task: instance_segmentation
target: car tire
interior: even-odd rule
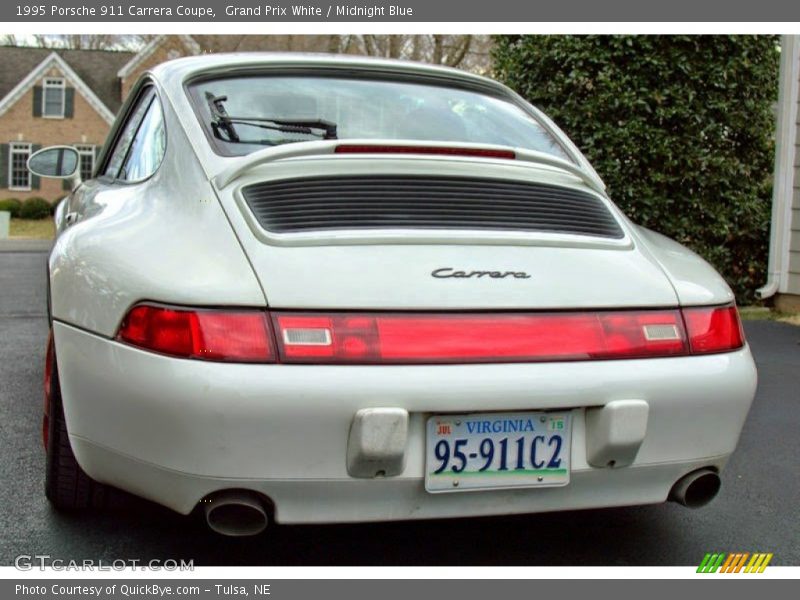
[[[52,363],[50,381],[50,402],[47,426],[48,430],[48,439],[46,449],[45,493],[47,498],[56,509],[68,511],[103,508],[107,505],[108,488],[89,477],[77,463],[70,444],[63,410],[58,372],[52,335],[48,344],[48,353],[52,353],[51,357]]]

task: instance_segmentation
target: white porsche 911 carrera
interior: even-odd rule
[[[522,513],[677,501],[691,507],[713,499],[754,397],[756,373],[729,287],[707,263],[683,246],[631,223],[609,199],[602,182],[578,149],[548,118],[510,90],[486,78],[427,65],[326,56],[248,54],[205,56],[168,62],[143,75],[119,114],[91,181],[77,181],[75,150],[56,146],[33,154],[28,167],[41,176],[71,178],[75,188],[56,210],[58,235],[49,260],[48,302],[52,331],[48,348],[43,435],[47,454],[46,494],[56,508],[97,508],[112,486],[187,514],[201,506],[212,529],[231,536],[259,533],[271,518],[280,523],[346,522]]]

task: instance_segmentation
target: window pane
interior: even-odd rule
[[[26,144],[24,145],[18,145],[12,144],[9,158],[10,162],[9,168],[10,172],[10,187],[14,188],[29,189],[31,184],[30,177],[30,173],[27,168],[27,161],[30,155],[30,146]]]
[[[131,181],[142,180],[152,175],[158,167],[164,154],[166,140],[162,113],[158,101],[154,100],[151,105],[139,128],[119,178]]]
[[[64,100],[64,87],[44,87],[44,116],[63,116]]]
[[[535,150],[569,160],[568,155],[558,142],[539,122],[511,100],[479,91],[417,82],[345,77],[281,76],[250,76],[204,81],[192,86],[197,112],[204,126],[210,129],[211,115],[206,97],[227,97],[224,106],[229,115],[264,119],[307,120],[323,119],[336,123],[338,139],[410,140],[492,144]],[[261,128],[258,123],[236,123],[235,128],[241,141],[233,144],[223,134],[214,136],[214,143],[228,154],[246,154],[262,147],[320,139],[319,131],[314,135]]]
[[[94,165],[93,155],[88,155],[84,154],[80,156],[80,176],[83,181],[87,180],[92,178],[93,169]]]
[[[153,90],[149,89],[143,93],[137,105],[129,116],[126,124],[124,125],[123,130],[117,141],[110,160],[104,172],[105,175],[116,178],[128,152],[130,145],[149,106],[152,101],[154,94]]]
[[[81,180],[85,181],[92,178],[94,169],[95,147],[91,145],[80,145],[75,147],[78,151],[80,159],[80,176]]]

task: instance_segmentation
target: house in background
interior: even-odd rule
[[[141,73],[164,61],[205,51],[217,52],[290,50],[359,53],[358,48],[342,44],[342,36],[310,36],[158,35],[137,53],[99,50],[69,50],[8,46],[0,46],[0,146],[0,199],[39,196],[53,202],[64,196],[64,184],[56,180],[41,180],[27,171],[26,162],[31,153],[44,146],[63,144],[75,146],[81,155],[81,176],[88,179],[118,109]],[[763,298],[774,298],[777,308],[792,312],[800,309],[800,35],[784,35],[781,39],[781,62],[768,280],[758,293]]]
[[[439,48],[437,61],[454,66],[448,53],[454,50],[459,62],[469,56],[474,70],[483,71],[488,69],[487,35],[472,53],[463,39],[447,40],[443,38],[471,38],[480,36],[415,36],[403,46],[399,36],[385,36],[381,43],[376,36],[326,35],[157,35],[137,53],[100,50],[70,50],[7,46],[0,46],[0,182],[0,199],[42,197],[52,202],[64,196],[65,184],[57,180],[41,180],[27,172],[26,163],[31,153],[44,146],[72,145],[80,152],[82,177],[89,177],[116,113],[133,85],[144,71],[164,61],[203,52],[308,51],[352,54],[377,54],[412,49],[408,58],[425,60],[424,48]],[[357,44],[357,37],[365,38]]]
[[[781,59],[776,144],[776,157],[774,179],[768,274],[768,280],[765,286],[758,291],[762,298],[774,298],[776,308],[788,312],[800,312],[800,93],[800,35],[784,35],[781,39]]]
[[[73,145],[80,154],[81,176],[88,179],[94,168],[95,161],[117,112],[127,94],[141,73],[157,64],[173,58],[200,53],[200,46],[189,36],[157,36],[138,53],[98,50],[69,50],[8,46],[0,48],[0,141],[0,199],[38,196],[54,202],[64,196],[65,185],[62,181],[36,178],[27,169],[26,162],[31,153],[44,146],[57,145]]]

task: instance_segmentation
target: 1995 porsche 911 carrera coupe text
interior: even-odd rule
[[[271,518],[280,523],[345,522],[521,513],[656,503],[670,499],[696,507],[714,498],[754,396],[757,377],[729,287],[706,262],[679,244],[630,222],[606,195],[603,183],[576,147],[547,117],[499,83],[459,71],[409,63],[337,57],[250,54],[205,56],[168,62],[143,75],[120,112],[91,181],[77,181],[75,150],[56,146],[33,154],[28,167],[39,175],[73,179],[73,192],[57,207],[57,239],[48,263],[51,334],[47,353],[44,440],[47,451],[46,494],[59,509],[91,508],[102,504],[111,485],[186,514],[201,505],[213,530],[232,535],[258,534]]]

